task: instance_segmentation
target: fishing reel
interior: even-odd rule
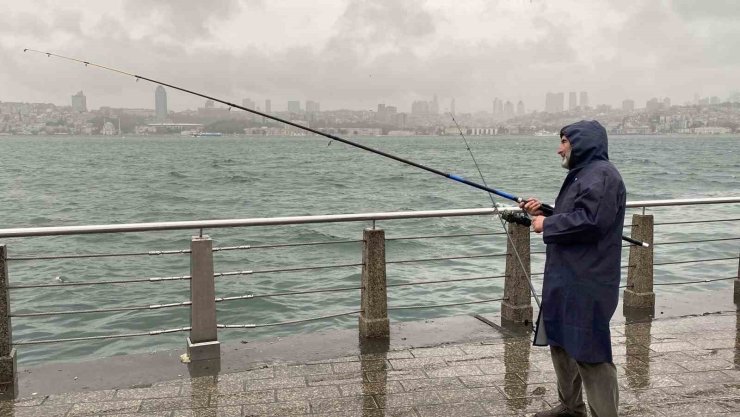
[[[509,223],[513,223],[521,225],[527,227],[531,227],[531,219],[525,212],[519,212],[505,211],[501,213],[501,218]]]

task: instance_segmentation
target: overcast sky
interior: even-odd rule
[[[650,97],[670,97],[675,105],[687,102],[696,95],[725,97],[740,88],[740,0],[229,0],[3,0],[0,21],[0,101],[48,102],[69,105],[71,95],[82,89],[92,110],[101,106],[154,108],[154,85],[76,64],[21,52],[25,48],[45,50],[111,66],[239,103],[247,96],[262,105],[266,97],[272,99],[274,110],[284,110],[288,99],[320,101],[322,109],[374,109],[379,102],[397,106],[407,112],[412,101],[439,96],[441,110],[445,110],[454,96],[458,111],[490,110],[493,98],[525,102],[527,109],[543,109],[545,92],[588,91],[592,104],[621,105],[622,99],[633,98],[641,108]],[[180,110],[202,106],[204,100],[168,90],[169,109]]]

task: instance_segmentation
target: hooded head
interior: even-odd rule
[[[606,130],[599,122],[583,120],[563,127],[560,132],[560,137],[566,136],[571,146],[571,151],[568,164],[570,170],[582,167],[594,161],[601,160],[608,160],[608,146]]]

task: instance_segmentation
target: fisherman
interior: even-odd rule
[[[536,233],[541,233],[547,246],[541,310],[534,344],[549,345],[556,376],[560,404],[553,409],[536,413],[534,417],[586,417],[587,413],[582,394],[583,384],[592,417],[616,417],[618,410],[618,387],[616,371],[612,356],[609,323],[618,303],[620,278],[621,242],[626,201],[626,189],[619,172],[608,159],[607,131],[596,121],[579,121],[561,129],[558,153],[562,159],[561,164],[568,172],[555,202],[554,213],[544,218],[539,200],[531,198],[519,206],[533,216],[532,227]],[[545,343],[538,343],[544,334]]]

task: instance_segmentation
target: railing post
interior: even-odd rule
[[[191,361],[214,359],[220,358],[220,343],[217,338],[217,329],[212,241],[208,236],[193,236],[191,240],[191,278],[190,282],[191,296],[191,325],[190,336],[187,340],[188,348],[188,355]]]
[[[738,272],[736,278],[734,282],[734,302],[736,303],[740,303],[740,253],[738,256]]]
[[[530,233],[528,227],[509,222],[508,233],[511,239],[507,239],[507,248],[505,272],[504,299],[501,304],[501,314],[502,320],[522,324],[531,323],[533,315],[530,290],[528,279],[531,275],[530,256]],[[524,267],[520,264],[520,260]]]
[[[14,399],[17,395],[17,367],[16,350],[12,345],[12,334],[10,300],[8,286],[7,249],[7,245],[0,245],[0,399]]]
[[[361,338],[386,338],[390,336],[389,321],[387,314],[387,299],[384,230],[375,228],[366,228],[363,232],[363,250],[362,257],[363,265],[362,270],[361,311],[359,319],[359,333]]]
[[[655,295],[653,291],[653,262],[654,258],[653,249],[653,237],[654,221],[652,215],[646,215],[634,214],[632,220],[631,237],[650,244],[647,248],[635,245],[631,245],[629,251],[629,257],[627,285],[623,293],[623,309],[654,309],[655,303]]]

